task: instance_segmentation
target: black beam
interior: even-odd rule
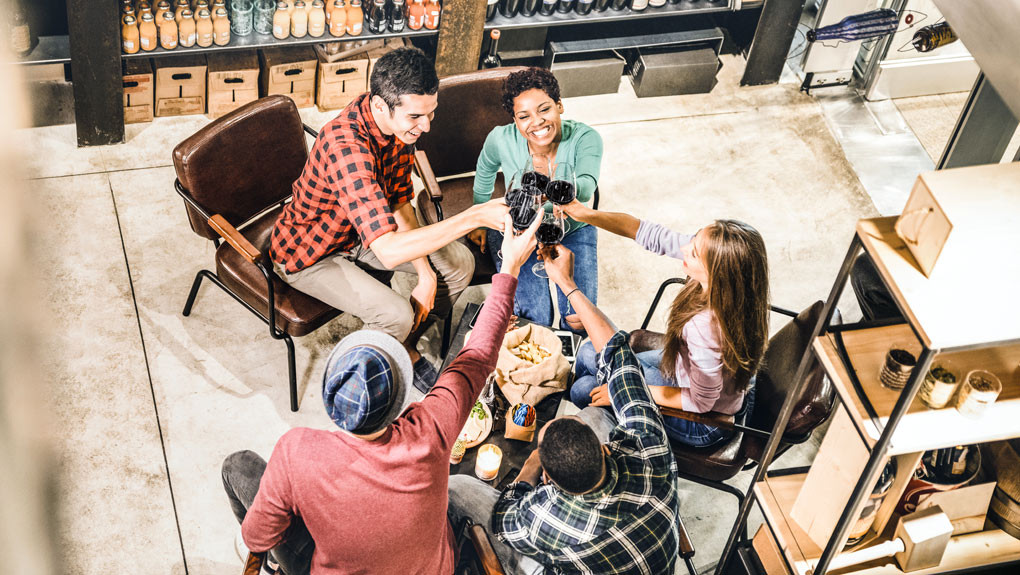
[[[751,44],[741,85],[760,85],[777,83],[782,72],[803,8],[803,0],[765,0],[760,18]]]
[[[91,0],[68,0],[67,4],[71,57],[71,64],[78,146],[90,146],[120,143],[124,138],[124,126],[120,36],[119,3],[110,1],[98,2]]]

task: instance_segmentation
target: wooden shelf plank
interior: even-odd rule
[[[944,170],[920,174],[921,185],[927,186],[953,226],[930,277],[924,277],[907,248],[894,231],[895,217],[867,219],[858,221],[856,230],[881,275],[912,325],[916,327],[926,346],[938,350],[976,347],[998,343],[1020,341],[1020,308],[1016,296],[1020,278],[1020,258],[1016,257],[1016,246],[1020,245],[1020,228],[1017,224],[1020,205],[1017,183],[1020,179],[1020,162]]]
[[[814,560],[821,556],[821,551],[788,515],[807,474],[791,475],[770,477],[755,485],[755,493],[766,521],[781,552],[799,575],[808,575]],[[931,575],[959,569],[988,566],[1020,561],[1020,541],[996,528],[983,531],[956,536],[951,539],[941,564],[934,568],[912,571],[912,575]],[[842,569],[834,572],[843,575],[899,575],[903,573],[892,557]]]
[[[895,455],[939,448],[1001,440],[1020,436],[1020,368],[1017,363],[1020,356],[1020,343],[1003,346],[940,354],[959,368],[962,375],[974,368],[988,369],[1002,380],[1003,390],[998,399],[980,419],[970,419],[960,414],[953,406],[933,411],[916,398],[893,435],[890,453]],[[844,343],[862,388],[884,427],[901,392],[881,386],[878,376],[886,352],[894,342],[916,341],[909,327],[904,324],[884,327],[843,332]],[[834,335],[830,333],[816,339],[813,346],[817,355],[869,447],[873,447],[881,432],[872,422],[862,400],[851,384],[849,375],[836,350]]]

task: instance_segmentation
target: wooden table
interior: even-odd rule
[[[492,433],[478,446],[468,449],[460,463],[450,466],[450,474],[458,474],[473,475],[478,448],[488,442],[499,447],[503,453],[502,463],[497,477],[489,483],[496,488],[512,471],[514,477],[537,446],[538,430],[546,423],[555,418],[564,391],[549,396],[535,406],[537,414],[536,432],[531,442],[527,442],[504,438],[506,412],[493,414],[494,421]],[[469,325],[476,312],[482,306],[474,303],[468,303],[452,338],[450,350],[442,365],[442,370],[446,369],[449,364],[463,348],[465,336],[470,329]],[[495,393],[507,410],[510,406],[501,392],[496,386]],[[530,322],[521,318],[519,324],[524,325]]]

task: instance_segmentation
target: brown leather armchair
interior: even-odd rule
[[[724,482],[743,470],[752,468],[760,459],[787,394],[797,386],[794,380],[800,359],[809,347],[812,331],[822,312],[823,302],[817,301],[799,314],[770,305],[771,311],[792,317],[791,321],[770,338],[761,367],[755,377],[755,399],[752,413],[739,413],[735,416],[713,413],[698,414],[669,408],[659,408],[663,414],[737,431],[728,441],[706,448],[695,448],[673,441],[672,448],[681,477],[732,494],[741,502],[744,496],[743,492]],[[825,377],[821,366],[816,360],[806,374],[807,382],[796,402],[794,410],[777,452],[777,457],[792,446],[808,440],[813,430],[827,420],[834,408],[835,392],[830,381]],[[672,278],[661,285],[641,328],[631,333],[630,344],[635,353],[663,347],[663,335],[646,329],[666,287],[672,284],[685,283],[683,278]]]
[[[316,132],[303,124],[293,101],[285,96],[270,96],[244,106],[214,121],[176,146],[172,154],[177,175],[175,188],[184,200],[192,231],[216,244],[215,273],[203,269],[197,273],[183,311],[184,317],[190,314],[203,279],[208,279],[268,325],[271,337],[283,340],[287,347],[291,411],[298,411],[294,345],[291,338],[308,334],[335,317],[341,312],[312,297],[292,288],[275,274],[268,253],[271,232],[282,207],[291,197],[293,183],[300,175],[307,158],[306,132],[314,137]],[[375,276],[386,283],[392,274],[386,271]]]

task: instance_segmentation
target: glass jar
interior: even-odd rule
[[[847,547],[855,545],[863,539],[871,528],[877,515],[879,509],[890,491],[897,472],[896,458],[891,458],[883,470],[870,496],[866,501],[858,518],[850,530],[847,543]]]
[[[915,355],[909,350],[907,345],[900,343],[896,343],[888,350],[879,375],[880,382],[884,387],[895,390],[901,390],[908,381],[917,361]]]
[[[931,409],[940,409],[948,405],[956,391],[961,380],[960,374],[950,361],[940,358],[936,358],[924,379],[918,392],[918,396],[922,403]]]
[[[273,34],[274,15],[277,8],[277,4],[276,0],[256,0],[254,7],[253,27],[256,33],[266,35]]]
[[[254,29],[254,0],[232,0],[231,5],[230,24],[232,34],[239,36],[246,36],[251,34]]]
[[[1002,386],[999,378],[990,372],[983,370],[972,370],[967,375],[962,384],[957,402],[957,409],[962,415],[972,418],[979,418],[996,399],[1001,392]]]

